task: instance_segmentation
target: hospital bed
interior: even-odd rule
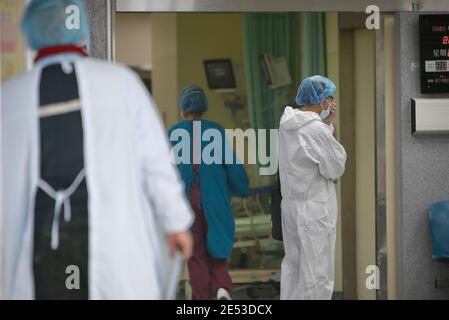
[[[248,196],[244,198],[233,198],[232,201],[233,212],[235,219],[235,241],[234,248],[239,248],[243,247],[259,245],[263,242],[271,242],[271,215],[269,211],[271,192],[271,186],[263,187],[250,189]]]
[[[255,284],[270,283],[278,281],[280,277],[280,257],[283,255],[283,250],[282,243],[272,239],[270,203],[272,187],[270,186],[256,188],[250,189],[248,196],[244,198],[237,198],[235,197],[231,199],[232,208],[235,219],[235,240],[233,254],[230,263],[230,275],[234,285],[236,287],[234,291],[248,289]],[[243,257],[247,254],[249,250],[257,252],[261,259],[251,265],[237,262],[237,267],[235,259],[244,261]],[[191,289],[189,283],[187,268],[186,267],[182,279],[186,299],[191,299]],[[279,263],[266,267],[267,261],[276,257],[279,259]]]

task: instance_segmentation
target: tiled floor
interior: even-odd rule
[[[235,285],[233,294],[232,295],[233,300],[280,300],[280,282],[271,281],[264,283],[258,283],[243,285]],[[334,292],[332,300],[343,300],[343,294],[340,292]],[[179,292],[178,299],[185,299],[182,291]]]

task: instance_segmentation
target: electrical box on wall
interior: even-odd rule
[[[433,98],[415,98],[411,100],[411,127],[412,134],[449,134],[449,99]]]

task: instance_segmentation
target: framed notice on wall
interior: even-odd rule
[[[443,15],[420,15],[419,20],[420,38],[420,58],[421,80],[421,93],[449,93],[449,14]]]

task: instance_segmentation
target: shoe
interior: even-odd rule
[[[227,290],[223,288],[219,288],[217,291],[217,300],[232,300],[230,295],[228,291]]]

